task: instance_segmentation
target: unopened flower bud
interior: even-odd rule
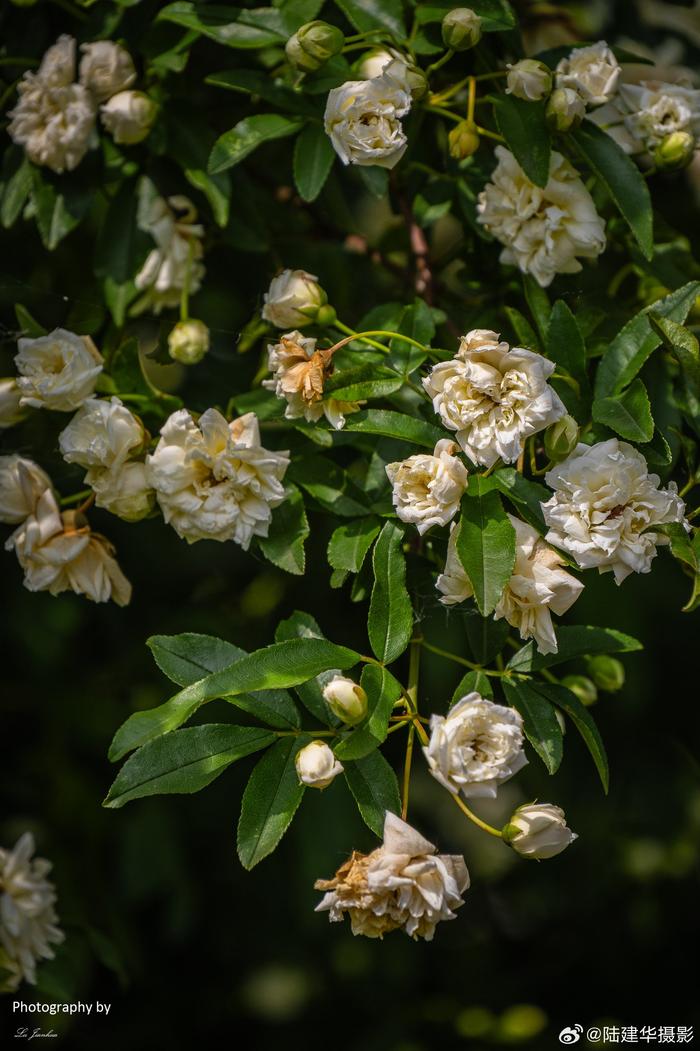
[[[653,159],[656,166],[659,170],[670,171],[675,171],[686,167],[693,158],[696,147],[696,141],[693,135],[685,131],[675,131],[665,137],[654,150]]]
[[[455,51],[465,51],[475,46],[481,38],[482,33],[481,24],[481,19],[471,8],[455,8],[446,14],[442,22],[442,36],[445,46]]]
[[[587,669],[592,680],[599,689],[608,692],[615,692],[621,689],[625,681],[625,669],[620,661],[608,655],[600,654],[587,659]]]
[[[316,315],[315,322],[317,325],[322,327],[332,325],[336,320],[337,316],[335,308],[329,304],[326,304],[320,307]]]
[[[337,27],[320,20],[315,20],[301,26],[288,40],[285,46],[285,52],[290,63],[298,70],[307,73],[316,71],[332,57],[342,50],[345,40],[343,32]]]
[[[565,677],[561,680],[561,684],[573,693],[583,705],[589,707],[596,703],[598,697],[597,688],[590,678],[582,675],[573,674]]]
[[[194,365],[200,362],[207,352],[210,344],[210,336],[208,327],[199,319],[188,319],[177,323],[168,335],[168,346],[170,357],[183,365]]]
[[[506,93],[526,101],[538,101],[546,97],[551,91],[553,78],[550,70],[544,63],[534,59],[525,59],[508,66]]]
[[[11,427],[22,421],[29,411],[20,406],[21,393],[15,379],[11,377],[0,379],[0,430]]]
[[[457,159],[464,159],[473,155],[480,145],[480,138],[473,121],[463,120],[452,128],[448,135],[449,151],[451,156]]]
[[[402,73],[403,79],[407,86],[413,100],[416,101],[424,97],[428,90],[429,85],[428,80],[423,70],[419,67],[411,63],[405,63],[401,62],[404,67]],[[387,70],[391,76],[393,73],[392,66],[389,66]]]
[[[554,857],[568,847],[578,836],[567,827],[564,811],[555,805],[546,803],[533,803],[518,807],[502,831],[503,841],[524,858],[540,860]]]
[[[320,740],[314,740],[299,751],[296,756],[295,761],[296,772],[301,783],[310,787],[321,789],[326,788],[344,768],[335,758],[333,751],[326,743]]]
[[[366,691],[351,679],[343,676],[335,676],[325,687],[323,691],[324,699],[333,713],[344,722],[350,725],[356,725],[364,720],[369,706]]]
[[[578,443],[579,429],[577,422],[574,418],[567,414],[546,428],[544,438],[545,451],[550,460],[555,463],[565,459],[576,447]]]
[[[315,322],[321,325],[331,324],[335,319],[335,312],[327,303],[328,297],[319,284],[317,277],[303,270],[285,269],[274,278],[264,296],[264,304],[261,312],[263,319],[281,329],[298,329]],[[328,307],[324,314],[323,307]]]
[[[573,88],[556,88],[552,93],[548,101],[546,109],[546,120],[552,130],[560,132],[565,132],[578,125],[584,117],[586,110],[585,102]]]
[[[158,106],[148,95],[141,91],[125,90],[113,95],[100,109],[102,123],[117,144],[133,145],[141,142],[148,136],[157,114]]]

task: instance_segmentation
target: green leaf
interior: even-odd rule
[[[285,688],[306,682],[328,668],[336,667],[343,670],[358,662],[360,656],[356,652],[321,639],[306,638],[286,641],[264,648],[241,658],[229,667],[213,673],[186,687],[165,703],[153,709],[132,714],[117,731],[110,748],[109,756],[112,761],[117,760],[129,751],[179,727],[191,717],[202,704],[219,697],[228,698],[267,689]]]
[[[260,691],[225,698],[232,705],[252,715],[267,725],[284,730],[297,729],[301,728],[301,721],[300,714],[291,696],[287,691],[278,689]]]
[[[257,114],[243,119],[233,128],[219,137],[214,145],[209,159],[208,172],[213,175],[226,170],[236,165],[265,142],[276,140],[294,134],[304,125],[302,120],[277,114]]]
[[[508,147],[529,179],[538,186],[543,187],[548,183],[551,151],[551,137],[545,118],[545,101],[533,102],[525,101],[512,95],[501,95],[494,101],[494,113],[499,130],[505,139]]]
[[[652,311],[655,317],[668,318],[678,323],[683,323],[700,293],[700,282],[694,280],[645,308],[627,323],[614,338],[602,358],[597,369],[595,388],[596,398],[622,391],[638,373],[649,357],[661,345],[662,336],[651,327],[649,315]]]
[[[546,528],[540,503],[547,501],[551,495],[550,491],[539,483],[526,479],[517,471],[513,468],[503,468],[494,472],[491,477],[496,487],[513,503],[524,519],[540,532],[544,533]]]
[[[539,338],[530,324],[530,323],[520,311],[511,306],[505,306],[504,311],[515,334],[518,344],[523,347],[537,352],[541,350]]]
[[[332,166],[335,154],[332,144],[322,124],[308,123],[297,139],[295,145],[293,163],[294,180],[300,195],[307,202],[313,202],[321,192]]]
[[[236,760],[272,744],[276,736],[268,730],[219,724],[209,724],[175,731],[140,748],[123,765],[111,787],[103,805],[112,808],[117,808],[134,799],[160,794],[191,794],[205,787]]]
[[[547,346],[548,356],[559,366],[571,375],[581,386],[587,386],[586,357],[585,344],[574,315],[563,300],[557,300],[552,308],[547,331]]]
[[[226,641],[209,635],[192,633],[186,633],[173,636],[152,635],[146,643],[161,671],[173,681],[183,687],[187,686],[214,672],[221,671],[246,655],[245,651]]]
[[[406,30],[403,15],[403,5],[401,0],[335,0],[338,7],[359,33],[378,28],[386,29],[397,38],[402,39],[406,37]]]
[[[344,431],[377,434],[404,440],[432,450],[437,442],[444,437],[444,432],[437,427],[420,419],[394,411],[373,409],[352,414],[347,420]]]
[[[499,494],[493,490],[484,491],[484,483],[479,475],[472,475],[465,495],[462,501],[462,510],[456,544],[458,556],[471,582],[476,602],[482,616],[487,616],[493,612],[512,573],[515,561],[515,531],[502,505]]]
[[[424,300],[417,297],[413,304],[402,309],[395,330],[425,345],[429,346],[435,334],[435,321],[431,309]],[[422,365],[426,358],[426,353],[402,340],[394,339],[390,345],[391,350],[388,359],[389,364],[406,378]],[[388,327],[380,325],[376,327]]]
[[[339,721],[331,714],[323,698],[323,688],[330,679],[341,672],[339,668],[328,668],[309,681],[298,685],[295,690],[299,698],[309,712],[322,723],[332,726]],[[296,638],[325,638],[316,620],[310,615],[301,611],[295,611],[290,617],[279,623],[275,635],[275,642],[281,642]]]
[[[242,49],[252,49],[268,47],[283,42],[290,33],[285,34],[279,25],[267,27],[263,24],[255,25],[254,12],[234,7],[214,4],[197,4],[183,0],[178,0],[160,11],[156,17],[156,21],[168,21],[196,31],[225,46]]]
[[[593,419],[597,422],[608,426],[625,439],[639,443],[650,442],[654,433],[654,426],[649,399],[645,386],[641,379],[636,378],[626,390],[620,393],[594,400],[592,410]]]
[[[700,348],[697,338],[687,329],[683,326],[670,319],[659,316],[652,312],[647,316],[652,328],[661,337],[664,344],[676,358],[689,384],[696,395],[700,395]]]
[[[637,165],[605,131],[587,119],[576,129],[570,133],[576,145],[593,171],[606,188],[621,214],[629,226],[645,257],[651,260],[653,253],[653,213],[648,186]]]
[[[466,673],[462,678],[455,689],[450,702],[450,709],[452,707],[471,692],[477,692],[483,697],[489,699],[493,699],[493,691],[489,677],[483,672],[479,670],[473,670]]]
[[[359,572],[369,549],[378,533],[380,526],[378,520],[372,516],[355,519],[338,527],[334,532],[328,545],[328,559],[331,567],[355,573]]]
[[[369,663],[363,669],[360,684],[367,694],[368,700],[368,713],[366,719],[341,741],[335,749],[336,756],[341,760],[362,758],[381,745],[387,736],[390,717],[395,704],[402,694],[401,684],[387,669]]]
[[[546,348],[549,322],[551,310],[548,294],[530,274],[524,274],[522,279],[524,292],[527,304],[538,331],[542,345]]]
[[[269,73],[258,70],[237,69],[224,71],[208,75],[205,79],[205,83],[231,90],[256,96],[268,102],[276,108],[290,111],[296,115],[316,116],[316,106],[303,95],[288,88],[283,83],[272,78]]]
[[[51,183],[43,179],[37,168],[32,170],[33,182],[32,198],[35,208],[37,225],[44,246],[51,251],[78,225],[88,212],[92,202],[92,193],[68,186],[61,192]]]
[[[308,743],[308,738],[282,738],[266,752],[256,765],[243,794],[237,836],[237,850],[242,865],[249,870],[274,851],[291,822],[304,794],[304,785],[299,782],[295,767],[295,758],[298,751]]]
[[[229,217],[229,208],[232,192],[229,176],[224,173],[212,176],[202,169],[198,168],[186,168],[183,173],[190,184],[204,194],[209,203],[217,225],[223,229],[227,226]]]
[[[34,338],[38,338],[47,334],[48,330],[38,322],[22,304],[17,303],[14,308],[17,321],[22,335]]]
[[[502,651],[509,633],[509,624],[503,619],[495,620],[491,617],[482,617],[475,611],[470,610],[464,617],[465,629],[469,646],[472,656],[477,663],[487,665]]]
[[[570,690],[560,685],[537,683],[536,690],[559,707],[570,717],[587,746],[592,757],[606,794],[609,789],[609,766],[606,751],[601,737],[595,722],[589,711]]]
[[[389,174],[387,170],[375,165],[374,166],[360,167],[356,169],[360,178],[368,192],[380,199],[386,199],[388,194],[389,178]]]
[[[324,389],[327,394],[341,401],[356,401],[374,398],[383,398],[403,387],[404,379],[393,370],[381,365],[373,364],[364,364],[334,373],[326,383]]]
[[[124,284],[134,277],[153,243],[152,239],[139,227],[137,222],[138,200],[134,183],[130,181],[125,183],[110,202],[99,232],[96,245],[94,269],[97,277],[110,278],[117,284]]]
[[[359,501],[364,500],[364,495],[354,484],[343,469],[326,458],[307,455],[302,459],[294,460],[286,477],[304,488],[323,508],[342,517],[366,516],[368,509],[366,503]]]
[[[0,221],[5,229],[12,227],[24,207],[31,191],[33,180],[32,167],[25,154],[19,166],[5,185],[0,208]]]
[[[508,701],[523,717],[523,728],[526,736],[544,763],[549,773],[554,774],[560,765],[563,755],[563,736],[552,703],[535,690],[530,683],[514,683],[503,678],[503,688]]]
[[[368,826],[377,836],[382,837],[385,815],[387,810],[399,815],[401,811],[401,805],[397,780],[393,770],[380,751],[374,751],[365,757],[349,763],[345,767],[344,775],[363,819]]]
[[[551,654],[541,654],[537,651],[533,642],[529,642],[514,654],[507,666],[512,671],[528,673],[559,664],[582,656],[603,653],[617,653],[637,651],[643,649],[641,643],[632,637],[614,629],[592,626],[577,625],[557,627],[558,652]]]
[[[308,537],[310,530],[302,496],[298,488],[292,485],[287,487],[284,502],[274,510],[268,534],[266,538],[259,538],[258,543],[265,556],[274,564],[292,574],[303,575],[305,568],[305,558],[304,541]]]
[[[413,628],[413,613],[410,599],[406,587],[406,565],[402,548],[403,532],[394,522],[389,521],[384,526],[376,543],[373,554],[374,583],[370,603],[368,622],[368,633],[373,652],[382,663],[392,663],[404,652],[410,641]]]

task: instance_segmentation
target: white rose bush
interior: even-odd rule
[[[446,805],[524,859],[553,859],[576,839],[557,803],[522,802],[501,829],[479,815],[480,800],[510,799],[529,762],[555,775],[563,759],[566,728],[580,733],[606,792],[610,768],[590,702],[624,685],[619,656],[642,648],[601,614],[594,625],[575,619],[590,569],[623,588],[632,574],[687,574],[689,614],[700,604],[698,509],[700,413],[700,266],[661,208],[666,194],[691,194],[683,168],[692,161],[700,133],[700,89],[657,79],[627,80],[628,54],[603,40],[525,54],[507,0],[450,6],[286,1],[271,8],[230,9],[210,20],[192,3],[161,4],[146,47],[140,6],[115,5],[116,17],[76,22],[26,70],[8,37],[2,52],[16,76],[2,97],[6,113],[0,216],[7,237],[30,241],[42,260],[2,292],[12,320],[2,328],[0,520],[7,525],[5,576],[29,589],[124,606],[139,602],[138,565],[117,559],[111,530],[173,529],[184,561],[205,540],[225,558],[231,546],[287,575],[318,580],[359,630],[330,641],[321,609],[287,615],[258,650],[205,634],[152,635],[147,644],[174,692],[155,708],[134,710],[116,731],[108,756],[121,765],[104,803],[114,809],[145,796],[198,793],[234,763],[256,756],[241,802],[236,850],[247,870],[274,852],[307,792],[348,790],[379,845],[367,855],[351,850],[332,878],[318,880],[319,910],[372,938],[397,930],[425,940],[463,904],[470,878],[462,855],[443,853],[408,823],[412,773],[420,762]],[[40,865],[36,914],[21,904],[0,911],[0,954],[18,983],[60,937]],[[423,695],[421,669],[424,656],[463,676],[440,697]],[[0,853],[0,895],[18,896],[5,873],[29,864],[29,839]],[[444,645],[444,625],[459,624],[465,644],[456,652]],[[210,701],[228,718],[203,722]],[[21,933],[22,908],[38,931]]]

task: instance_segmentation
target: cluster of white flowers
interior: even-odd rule
[[[583,584],[563,568],[563,561],[556,551],[549,547],[533,527],[509,514],[516,538],[516,556],[513,572],[495,608],[494,619],[504,619],[518,630],[523,641],[533,637],[539,651],[544,654],[557,652],[558,648],[551,613],[561,616],[569,610],[583,590]],[[444,572],[438,576],[436,584],[443,604],[450,605],[460,603],[473,595],[472,585],[456,551],[457,532],[453,529],[449,539]]]
[[[444,425],[456,434],[457,441],[473,463],[489,467],[500,457],[504,462],[515,462],[522,451],[525,439],[547,427],[567,413],[565,407],[547,381],[554,370],[554,363],[531,351],[501,342],[498,334],[489,330],[472,330],[463,337],[454,359],[436,364],[422,383]]]
[[[36,962],[55,956],[51,946],[62,943],[64,936],[58,925],[58,917],[55,910],[56,896],[54,885],[47,877],[51,869],[51,863],[41,858],[34,858],[35,846],[32,834],[26,831],[19,839],[12,850],[0,848],[0,971],[8,972],[0,984],[0,991],[10,992],[16,990],[22,980],[36,984]]]
[[[548,530],[546,539],[572,556],[582,569],[596,567],[602,572],[612,571],[619,585],[631,572],[648,573],[658,545],[668,544],[668,536],[654,531],[653,527],[671,523],[684,523],[685,507],[672,481],[666,489],[659,488],[659,476],[650,473],[643,455],[630,445],[614,438],[591,446],[579,444],[572,455],[546,474],[546,482],[555,492],[542,507]]]
[[[142,423],[116,396],[111,399],[88,399],[59,436],[59,446],[64,459],[70,463],[76,463],[88,470],[84,480],[95,492],[97,506],[105,509],[128,521],[137,521],[149,514],[153,507],[155,496],[148,480],[145,464],[132,458],[142,450],[146,440],[146,433]]]
[[[249,413],[229,423],[216,409],[208,409],[197,421],[183,408],[172,414],[160,431],[160,438],[154,452],[146,458],[148,477],[165,519],[188,544],[203,539],[222,541],[233,540],[247,551],[253,536],[267,537],[273,508],[284,502],[285,492],[282,480],[289,464],[289,453],[269,451],[261,446],[258,420],[254,413]]]
[[[139,313],[149,308],[159,315],[163,308],[178,306],[185,288],[189,294],[197,293],[206,270],[201,262],[203,255],[202,239],[204,234],[203,226],[196,222],[197,212],[192,200],[182,195],[174,195],[165,200],[146,185],[139,204],[139,227],[154,239],[156,246],[148,255],[141,269],[135,277],[135,286],[144,294],[132,308],[132,313]]]
[[[405,64],[398,62],[384,65],[380,74],[367,80],[349,81],[329,92],[324,118],[326,131],[336,152],[345,165],[354,164],[365,166],[377,165],[389,169],[393,168],[404,155],[408,142],[400,120],[410,111],[412,99],[409,85],[405,78]]]
[[[463,904],[462,894],[469,886],[469,876],[463,857],[456,855],[438,855],[434,846],[403,820],[388,811],[385,817],[383,844],[369,855],[354,852],[330,880],[318,880],[314,887],[326,893],[315,911],[328,911],[331,922],[342,921],[346,912],[349,916],[353,934],[381,938],[390,931],[402,929],[411,937],[432,940],[436,926],[441,921],[455,919],[455,910]]]
[[[36,73],[26,72],[18,85],[19,102],[10,115],[9,134],[16,143],[22,146],[33,163],[45,166],[60,174],[75,169],[95,140],[95,124],[99,107],[102,124],[119,144],[141,142],[150,130],[158,108],[145,93],[128,89],[137,76],[131,57],[120,45],[104,40],[82,45],[79,78],[76,82],[76,40],[65,33],[45,54]]]
[[[285,416],[291,419],[303,417],[310,422],[314,422],[325,416],[334,429],[343,429],[346,415],[358,411],[361,403],[341,401],[330,396],[324,397],[324,383],[333,370],[333,351],[316,349],[316,339],[303,336],[300,331],[296,330],[282,336],[279,343],[268,345],[268,367],[273,374],[271,379],[263,381],[263,386],[275,392],[277,397],[287,401]]]
[[[604,224],[597,212],[592,198],[573,166],[558,152],[552,151],[548,181],[544,188],[536,186],[526,175],[511,152],[502,146],[496,146],[498,163],[478,202],[478,220],[504,247],[500,256],[500,262],[517,265],[521,271],[532,275],[542,287],[548,286],[557,273],[578,273],[582,268],[579,258],[594,259],[604,251],[606,242]]]
[[[393,501],[397,515],[404,523],[415,524],[421,536],[434,526],[443,526],[448,524],[458,512],[461,500],[468,483],[468,471],[456,454],[458,446],[447,438],[437,442],[433,454],[416,454],[403,461],[399,461],[386,465],[386,473],[393,487]]]

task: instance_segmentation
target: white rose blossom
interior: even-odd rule
[[[98,102],[103,102],[119,92],[131,86],[136,78],[136,74],[131,56],[123,47],[109,40],[102,40],[81,45],[82,56],[79,67],[80,81],[83,86],[89,89]]]
[[[129,461],[118,466],[98,472],[91,483],[95,496],[96,506],[104,509],[127,521],[133,522],[138,521],[150,514],[155,505],[155,493],[150,483],[150,474],[145,464],[139,461]]]
[[[161,437],[153,454],[147,457],[149,478],[166,521],[189,543],[204,539],[222,541],[233,540],[247,551],[253,536],[267,536],[273,508],[284,502],[285,494],[282,480],[289,464],[289,452],[270,451],[261,446],[258,422],[254,413],[249,413],[230,423],[215,409],[209,409],[196,422],[186,409],[172,413],[161,430]]]
[[[6,982],[4,991],[15,991],[22,980],[36,985],[36,965],[40,960],[54,958],[52,946],[63,942],[64,936],[58,925],[58,917],[55,910],[56,896],[54,884],[47,878],[52,866],[46,859],[34,857],[35,845],[32,834],[26,831],[19,839],[12,850],[0,848],[0,965],[8,964],[11,976]]]
[[[320,789],[328,787],[338,774],[342,773],[344,768],[341,763],[337,761],[332,750],[324,741],[314,740],[301,749],[295,756],[295,766],[299,782],[309,787]]]
[[[88,469],[86,480],[90,485],[101,469],[121,466],[145,441],[145,432],[142,422],[116,396],[109,399],[88,398],[59,436],[59,448],[64,459]]]
[[[298,329],[313,322],[319,310],[327,301],[327,295],[318,283],[318,277],[300,269],[284,269],[272,279],[268,290],[264,295],[264,303],[261,313],[263,318],[279,328]]]
[[[95,103],[89,91],[79,83],[73,83],[75,75],[75,39],[63,34],[44,56],[37,72],[26,72],[18,86],[18,104],[9,112],[10,122],[8,132],[13,141],[24,148],[28,158],[35,164],[46,166],[58,174],[73,170],[80,162],[89,148],[94,132],[96,114]]]
[[[560,61],[556,70],[556,87],[573,88],[589,106],[597,106],[608,102],[615,95],[621,70],[616,58],[605,40],[592,45],[573,49],[568,56]]]
[[[103,360],[89,336],[80,336],[60,328],[38,338],[19,338],[18,343],[18,352],[14,360],[19,374],[17,382],[21,394],[20,405],[60,411],[73,411],[94,393],[97,380],[103,368]]]
[[[0,430],[7,429],[16,425],[22,421],[27,414],[21,405],[21,392],[15,378],[0,379]]]
[[[548,528],[546,540],[570,554],[582,569],[597,567],[601,572],[613,571],[617,585],[633,572],[648,573],[658,545],[668,544],[668,537],[648,529],[656,525],[685,522],[685,505],[678,495],[675,483],[670,482],[666,489],[661,489],[658,475],[648,473],[646,459],[631,445],[614,438],[591,446],[580,444],[570,456],[547,473],[544,480],[554,491],[552,497],[541,505]]]
[[[479,196],[477,221],[505,246],[500,256],[501,263],[517,265],[522,272],[531,274],[542,287],[547,287],[558,273],[578,273],[582,268],[578,257],[592,259],[603,253],[606,244],[604,223],[597,212],[592,198],[573,166],[555,150],[551,155],[548,182],[544,188],[538,187],[528,179],[511,152],[501,145],[494,150],[499,161],[490,180]]]
[[[534,639],[540,654],[556,653],[558,648],[552,620],[552,613],[560,616],[567,612],[579,597],[584,585],[563,568],[564,562],[557,552],[547,544],[534,528],[509,514],[516,536],[516,556],[513,572],[494,610],[494,620],[504,619],[519,631],[522,640]],[[468,575],[462,566],[456,551],[456,531],[453,527],[449,540],[445,570],[437,579],[436,585],[444,605],[457,604],[472,596],[473,590]]]
[[[640,147],[651,151],[673,132],[687,132],[697,138],[700,134],[700,90],[673,84],[643,81],[639,84],[621,84],[619,94],[627,113],[624,117],[625,128],[632,138],[640,143]]]
[[[517,808],[503,832],[505,842],[524,858],[539,860],[549,859],[559,854],[579,837],[567,827],[565,813],[560,807],[547,803],[533,803],[523,805]]]
[[[407,139],[400,121],[409,111],[412,99],[406,83],[385,71],[370,80],[349,81],[329,92],[324,118],[326,131],[336,152],[344,164],[375,165],[390,169],[396,165],[406,151]]]
[[[541,431],[566,414],[566,408],[557,394],[546,382],[556,368],[554,363],[531,351],[501,342],[498,334],[489,330],[473,330],[463,337],[457,355],[451,360],[438,363],[423,380],[423,385],[444,425],[456,434],[456,438],[466,455],[476,464],[491,467],[499,457],[506,463],[515,462],[522,451],[526,437]]]
[[[287,402],[285,417],[292,419],[302,417],[311,422],[316,422],[324,415],[334,429],[343,429],[346,415],[358,411],[361,403],[341,401],[330,396],[324,397],[324,384],[331,372],[333,355],[330,350],[316,350],[316,339],[303,336],[300,331],[292,331],[282,336],[279,344],[268,344],[268,367],[273,374],[272,378],[264,381],[262,385]]]
[[[507,65],[506,93],[527,101],[539,101],[544,98],[550,93],[552,85],[552,74],[544,63],[531,59],[524,59],[512,64]]]
[[[158,109],[157,104],[144,92],[132,90],[118,92],[100,107],[100,119],[105,129],[110,133],[117,144],[130,145],[139,143],[147,137],[155,120]]]
[[[463,904],[462,894],[469,886],[469,876],[463,857],[456,855],[438,855],[434,846],[409,825],[391,812],[386,812],[382,845],[367,856],[355,851],[330,880],[317,880],[314,888],[326,892],[315,911],[328,911],[331,922],[341,922],[347,912],[353,934],[381,938],[390,931],[401,929],[414,939],[432,940],[438,922],[455,919],[455,910]]]
[[[197,211],[190,199],[182,195],[173,195],[166,200],[161,197],[144,194],[139,209],[139,227],[150,235],[157,246],[150,252],[135,279],[136,288],[145,293],[132,312],[138,313],[151,308],[157,315],[163,308],[178,306],[185,285],[191,295],[197,293],[206,270],[201,262],[203,254],[202,240],[205,228],[196,222]]]
[[[34,462],[17,454],[0,457],[0,521],[10,524],[19,524],[35,512],[38,501],[45,491],[52,489],[52,483],[48,475]]]
[[[432,715],[430,724],[431,734],[429,744],[423,748],[430,772],[437,781],[453,794],[461,793],[465,797],[496,797],[499,786],[516,774],[527,762],[523,749],[522,717],[514,708],[502,706],[482,697],[478,692],[471,692],[456,703],[445,716]]]
[[[416,454],[404,460],[386,465],[386,473],[393,487],[392,499],[398,516],[403,522],[415,525],[421,536],[432,527],[447,525],[458,512],[461,500],[468,483],[468,473],[466,467],[454,454],[458,446],[447,438],[437,442],[433,454]]]
[[[47,489],[39,499],[35,513],[26,519],[6,542],[6,550],[15,550],[19,562],[25,573],[24,586],[31,591],[48,590],[53,596],[69,589],[96,602],[106,602],[111,598],[120,606],[128,605],[131,597],[131,586],[116,562],[112,545],[102,536],[92,533],[84,518],[78,512],[68,511],[61,514],[52,491]]]

